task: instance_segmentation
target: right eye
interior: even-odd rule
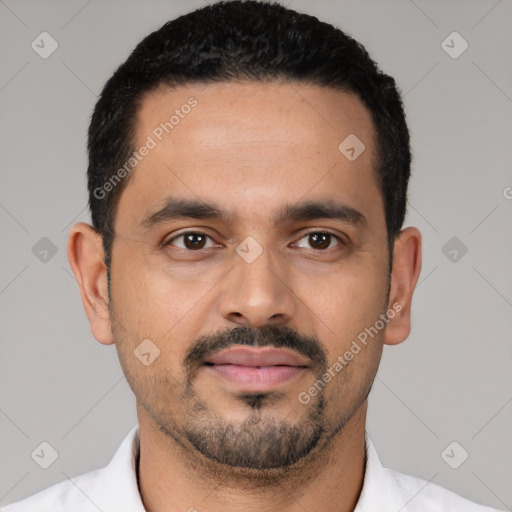
[[[167,246],[173,245],[181,249],[193,251],[197,251],[202,249],[214,247],[213,241],[210,236],[200,232],[189,231],[180,234],[173,237],[163,244]],[[212,241],[212,245],[206,246],[208,240]],[[181,241],[177,244],[176,241]]]

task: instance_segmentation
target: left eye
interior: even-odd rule
[[[210,236],[203,233],[197,232],[187,232],[176,236],[170,239],[165,245],[174,245],[180,248],[190,250],[196,250],[214,247],[213,241]],[[211,245],[208,246],[206,245],[208,240],[210,241]],[[176,243],[177,240],[181,240],[181,243]]]
[[[328,232],[310,232],[298,241],[296,245],[299,247],[305,247],[300,245],[300,241],[307,239],[307,243],[314,249],[321,250],[332,248],[331,243],[335,241],[336,243],[335,247],[340,244],[341,240],[339,237]]]

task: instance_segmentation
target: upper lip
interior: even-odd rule
[[[205,363],[209,363],[217,365],[226,364],[230,364],[253,367],[283,365],[301,367],[307,367],[307,362],[297,354],[293,353],[289,351],[270,347],[251,347],[243,346],[223,350],[205,359]]]

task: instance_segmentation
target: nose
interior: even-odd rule
[[[293,284],[289,278],[284,265],[280,267],[266,250],[256,260],[249,263],[235,253],[234,258],[234,268],[226,277],[222,284],[220,304],[220,311],[223,317],[233,323],[258,327],[268,324],[288,324],[294,316],[297,308],[297,298],[293,291]]]

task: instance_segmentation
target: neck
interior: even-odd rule
[[[138,469],[138,483],[143,503],[147,512],[173,512],[177,510],[207,510],[211,512],[232,512],[242,510],[249,512],[302,512],[306,510],[322,510],[326,512],[352,512],[356,505],[363,485],[365,466],[365,446],[364,439],[367,402],[364,403],[341,431],[331,438],[322,440],[310,454],[286,470],[270,470],[264,472],[226,466],[205,458],[184,440],[172,439],[159,430],[143,408],[137,405],[139,422],[140,454]]]

